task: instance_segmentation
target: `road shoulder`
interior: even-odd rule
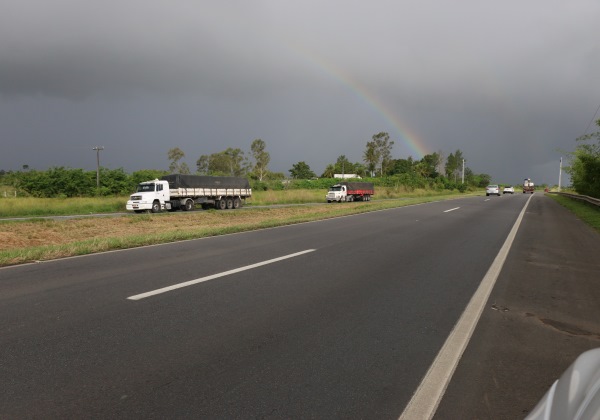
[[[435,418],[479,418],[512,419],[525,417],[551,385],[581,352],[600,346],[600,239],[596,232],[554,201],[541,195],[536,195],[530,204],[516,239],[472,337],[436,413]]]

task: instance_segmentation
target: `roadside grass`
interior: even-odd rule
[[[84,214],[107,213],[125,211],[125,203],[129,197],[105,197],[83,198],[45,198],[23,197],[9,197],[7,198],[0,198],[0,216],[5,218],[12,217],[44,216]]]
[[[234,211],[218,211],[214,210],[186,212],[132,215],[116,218],[78,218],[63,220],[33,220],[1,222],[0,237],[0,266],[6,266],[129,248],[173,242],[282,226],[387,209],[428,202],[458,198],[457,194],[349,203],[333,203],[329,205],[304,205],[276,208],[247,208]]]
[[[579,218],[600,233],[600,207],[574,199],[556,194],[546,194],[551,198],[571,211]]]
[[[16,197],[0,198],[0,218],[74,215],[95,214],[121,212],[125,212],[125,205],[129,197],[125,196],[110,197],[76,198],[48,198]],[[246,201],[248,206],[261,206],[279,204],[296,204],[319,203],[325,202],[326,190],[292,190],[275,191],[253,191],[252,197]],[[433,196],[464,195],[456,191],[452,192],[420,189],[408,190],[403,186],[396,187],[377,187],[374,201],[383,199]]]

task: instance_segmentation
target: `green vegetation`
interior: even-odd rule
[[[444,159],[441,151],[426,155],[420,160],[415,160],[411,157],[394,159],[391,152],[394,142],[386,132],[380,132],[367,141],[362,163],[351,163],[345,155],[339,156],[334,164],[328,164],[320,179],[305,161],[298,162],[289,170],[292,179],[287,179],[283,173],[277,173],[269,171],[270,155],[266,150],[266,142],[256,138],[251,145],[249,154],[238,148],[228,147],[223,151],[207,155],[201,155],[196,162],[196,174],[203,175],[245,177],[251,179],[251,187],[256,191],[317,188],[326,189],[338,180],[334,179],[334,174],[353,174],[380,187],[399,188],[409,192],[418,189],[427,189],[438,192],[443,190],[464,192],[476,188],[482,188],[490,182],[490,176],[486,174],[475,174],[467,167],[463,167],[464,159],[461,151],[457,150]],[[189,166],[183,160],[186,154],[180,148],[175,147],[167,151],[170,171],[154,170],[143,170],[128,174],[122,168],[116,169],[99,168],[99,178],[95,172],[76,168],[54,167],[44,171],[31,169],[26,164],[21,171],[5,171],[0,169],[0,186],[7,189],[0,191],[5,196],[14,195],[44,198],[104,197],[129,195],[139,182],[155,179],[170,173],[190,174]]]
[[[5,218],[16,217],[72,215],[77,214],[79,215],[105,213],[120,212],[125,210],[125,203],[129,197],[125,196],[117,196],[115,197],[89,197],[55,198],[16,197],[0,199],[0,217]]]
[[[577,193],[597,198],[600,198],[600,131],[577,138],[578,145],[575,152],[571,153],[571,165],[565,170],[570,174],[573,187]],[[593,140],[597,140],[597,143],[586,143]],[[600,127],[600,120],[596,120],[596,124]]]
[[[124,212],[128,196],[91,197],[51,198],[19,197],[10,196],[6,198],[0,198],[0,218],[98,214],[105,213]],[[295,204],[324,203],[327,189],[334,184],[333,180],[316,180],[312,181],[303,181],[284,189],[267,188],[254,190],[252,198],[247,201],[246,206],[261,206],[277,204]],[[401,185],[387,187],[377,187],[374,200],[401,198],[449,197],[460,193],[456,191],[421,189],[414,189],[410,190]],[[312,188],[296,188],[301,186],[308,186]]]
[[[550,197],[571,211],[580,219],[592,227],[600,233],[600,207],[579,200],[556,194],[546,194]]]

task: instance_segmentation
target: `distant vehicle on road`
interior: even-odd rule
[[[505,186],[503,190],[503,194],[514,194],[514,187],[510,186]]]
[[[351,202],[354,201],[370,201],[371,197],[374,193],[374,184],[365,182],[340,182],[340,183],[332,186],[329,190],[326,196],[327,203],[334,201],[340,202],[345,201]]]
[[[496,195],[500,196],[500,189],[499,185],[491,184],[493,185],[488,185],[486,188],[486,196],[492,195]]]
[[[523,184],[523,193],[529,193],[533,194],[535,189],[535,187],[533,181],[530,180],[532,179],[525,178]]]

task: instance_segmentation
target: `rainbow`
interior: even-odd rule
[[[421,139],[403,122],[397,117],[393,111],[380,100],[364,85],[350,75],[315,53],[310,52],[305,48],[295,45],[292,49],[313,66],[320,70],[346,87],[358,98],[377,114],[379,114],[395,131],[395,133],[389,133],[398,135],[403,143],[407,146],[411,153],[415,154],[414,159],[420,159],[427,154],[431,153]],[[390,140],[395,140],[392,135]]]

